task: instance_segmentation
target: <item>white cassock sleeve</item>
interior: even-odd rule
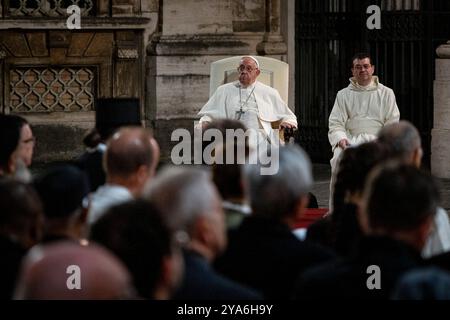
[[[199,121],[200,123],[205,122],[210,122],[215,119],[222,118],[226,118],[226,100],[225,87],[221,85],[214,93],[210,98],[206,104],[201,109],[198,114],[201,117]]]
[[[389,89],[387,96],[385,107],[386,107],[386,111],[385,115],[384,124],[385,125],[392,123],[398,122],[400,118],[400,113],[398,107],[396,103],[396,99],[393,90]]]
[[[329,130],[328,135],[329,141],[332,147],[333,152],[340,140],[344,139],[348,139],[346,132],[345,124],[348,119],[348,115],[345,109],[345,104],[343,100],[344,99],[343,95],[343,91],[341,91],[337,94],[333,108],[329,117]]]

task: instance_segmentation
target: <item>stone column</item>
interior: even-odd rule
[[[432,129],[431,158],[431,170],[433,175],[440,178],[450,178],[450,98],[450,40],[446,43],[438,47],[436,51],[439,58],[436,61],[436,78],[434,82],[434,128]]]
[[[264,36],[264,40],[258,44],[257,49],[259,55],[270,55],[285,54],[287,50],[287,47],[281,34],[280,21],[280,0],[266,0],[266,32]]]

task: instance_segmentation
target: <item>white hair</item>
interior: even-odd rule
[[[153,179],[149,183],[144,189],[143,196],[155,204],[162,213],[168,224],[175,230],[179,230],[184,231],[190,234],[190,228],[197,218],[197,217],[212,214],[215,210],[214,206],[220,199],[218,192],[213,184],[209,173],[204,170],[189,167],[171,166],[167,166]]]
[[[311,188],[313,183],[311,164],[310,160],[306,152],[298,146],[294,145],[281,147],[279,151],[279,169],[277,173],[273,175],[262,175],[260,170],[261,164],[254,165],[250,164],[245,166],[245,182],[251,206],[255,214],[259,214],[272,217],[284,217],[292,213],[301,196],[307,195]]]

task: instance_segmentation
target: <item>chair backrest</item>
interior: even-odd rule
[[[289,72],[289,67],[287,63],[276,59],[262,56],[254,56],[259,62],[261,72],[257,80],[278,90],[279,94],[286,104],[288,104]],[[211,64],[210,75],[210,98],[220,85],[237,80],[238,80],[238,75],[237,68],[241,59],[244,56],[234,56],[232,57],[223,59],[216,61]]]

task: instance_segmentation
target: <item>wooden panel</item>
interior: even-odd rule
[[[112,56],[113,38],[113,33],[96,33],[93,39],[85,53],[85,56]]]
[[[119,41],[135,42],[136,40],[136,36],[135,32],[131,31],[119,31],[117,32],[116,33],[116,40]]]
[[[98,16],[105,16],[109,15],[109,0],[98,0]]]
[[[93,37],[94,37],[94,33],[73,33],[72,38],[67,54],[67,56],[74,57],[79,57],[83,56],[84,53],[91,42]]]
[[[46,33],[40,32],[38,33],[28,33],[26,36],[28,41],[29,47],[32,51],[32,55],[36,57],[44,57],[49,55],[48,50],[46,42]]]
[[[138,60],[132,61],[117,61],[115,65],[115,71],[114,73],[115,81],[114,88],[115,86],[114,95],[116,97],[139,97],[140,79],[139,75]]]
[[[12,55],[16,57],[27,57],[31,56],[31,54],[28,47],[26,39],[24,35],[20,33],[5,33],[2,37],[3,44]]]

